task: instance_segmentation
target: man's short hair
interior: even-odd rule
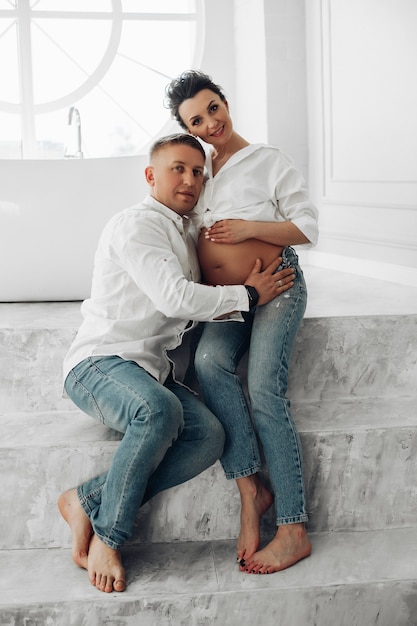
[[[195,138],[191,135],[184,133],[177,133],[157,139],[152,145],[149,152],[149,156],[150,160],[160,150],[167,146],[174,145],[186,145],[195,149],[199,151],[205,160],[206,156],[204,149],[200,142]]]

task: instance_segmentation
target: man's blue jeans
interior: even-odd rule
[[[162,385],[133,361],[128,361],[116,356],[89,357],[75,367],[68,375],[65,382],[65,389],[68,395],[81,410],[124,435],[107,472],[79,486],[77,491],[80,502],[92,525],[95,534],[107,545],[118,550],[132,534],[134,522],[140,506],[159,492],[189,480],[213,464],[221,455],[224,443],[224,432],[218,420],[191,392],[171,379]]]
[[[290,413],[290,402],[286,397],[289,363],[296,335],[305,311],[307,296],[305,281],[294,250],[288,246],[282,253],[283,261],[279,269],[290,266],[296,270],[295,285],[266,305],[259,306],[250,312],[243,314],[245,322],[205,323],[196,352],[195,359],[196,373],[207,405],[222,423],[226,434],[226,442],[221,462],[227,479],[236,479],[256,473],[262,469],[262,459],[258,443],[258,437],[263,450],[271,484],[274,492],[277,525],[307,521],[302,464],[302,452],[298,434]],[[237,370],[238,363],[248,350],[248,390],[253,420]]]

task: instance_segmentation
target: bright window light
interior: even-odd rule
[[[69,124],[69,109],[74,106],[78,111],[81,122],[82,152],[84,157],[104,157],[140,154],[146,151],[149,144],[169,123],[170,115],[163,105],[164,90],[167,83],[185,69],[199,65],[203,43],[203,0],[78,0],[0,0],[0,58],[8,61],[0,63],[0,158],[57,159],[75,155],[77,151],[78,131],[75,123]]]

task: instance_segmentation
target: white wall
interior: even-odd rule
[[[205,19],[204,48],[199,68],[210,75],[216,83],[221,86],[228,100],[235,130],[250,142],[266,142],[268,138],[266,63],[264,4],[264,0],[205,0]]]
[[[236,62],[236,101],[232,112],[236,128],[247,140],[254,142],[267,142],[279,147],[293,158],[305,177],[307,178],[308,150],[306,82],[305,15],[304,0],[234,0],[234,46]]]
[[[231,112],[235,128],[247,141],[255,143],[268,143],[267,74],[267,59],[266,48],[264,0],[234,0],[234,56],[236,60],[235,78],[236,76],[235,97]]]
[[[417,40],[414,33],[417,20],[417,3],[412,0],[237,0],[230,2],[211,0],[206,3],[208,16],[204,65],[227,92],[236,129],[249,141],[269,141],[291,155],[306,178],[313,198],[320,210],[320,244],[312,251],[303,254],[303,262],[411,285],[417,285],[417,114],[417,81],[414,77],[417,58]]]
[[[233,48],[234,42],[234,34],[233,25],[234,21],[233,0],[205,0],[205,19],[206,25],[204,37],[204,46],[202,58],[199,68],[212,76],[213,80],[224,88],[227,94],[233,96],[235,88],[235,77],[236,61]]]
[[[417,42],[414,29],[417,22],[417,3],[413,0],[310,0],[306,3],[307,15],[308,85],[310,152],[309,177],[311,193],[320,210],[320,242],[309,258],[315,264],[411,285],[417,285],[417,84],[415,77]]]
[[[304,0],[205,0],[206,24],[204,51],[200,67],[211,75],[215,81],[223,87],[229,102],[236,131],[251,142],[268,142],[279,147],[292,156],[303,174],[307,177],[308,151],[306,83],[305,17]]]
[[[265,18],[268,102],[268,139],[270,143],[276,145],[292,156],[297,166],[306,178],[308,174],[307,89],[305,21],[305,0],[265,0]]]

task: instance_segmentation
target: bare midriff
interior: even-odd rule
[[[262,271],[282,254],[283,247],[272,244],[255,239],[249,239],[237,244],[216,243],[205,238],[205,228],[199,235],[198,248],[199,261],[204,282],[213,285],[222,285],[243,284],[253,268],[257,258],[262,260]]]

